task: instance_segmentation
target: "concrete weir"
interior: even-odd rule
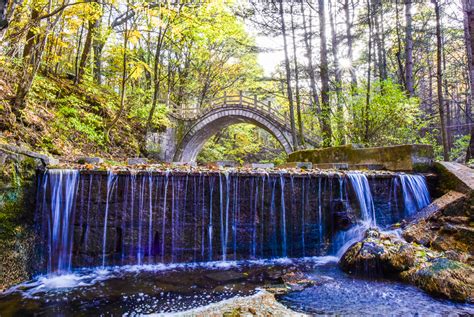
[[[429,169],[433,162],[433,150],[431,145],[412,144],[410,145],[401,145],[381,147],[365,148],[358,148],[352,145],[298,151],[294,152],[289,155],[288,162],[309,162],[313,163],[313,167],[325,169],[329,168],[354,170],[355,169],[381,169],[395,171],[425,171]]]

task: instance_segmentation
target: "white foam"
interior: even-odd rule
[[[125,274],[130,273],[138,274],[142,272],[158,272],[178,270],[191,270],[198,269],[223,270],[247,266],[256,266],[304,264],[324,265],[330,263],[337,262],[338,258],[333,256],[322,256],[320,257],[307,257],[295,259],[289,258],[263,259],[239,261],[220,261],[189,263],[158,264],[132,265],[104,267],[90,268],[81,268],[67,274],[57,274],[39,275],[32,280],[13,287],[6,291],[5,294],[19,292],[25,297],[30,297],[40,293],[59,290],[65,290],[77,287],[82,287],[91,286],[102,281],[112,278],[119,277]]]

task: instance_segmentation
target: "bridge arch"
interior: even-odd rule
[[[286,153],[291,153],[294,148],[291,140],[291,135],[287,132],[288,128],[283,125],[277,120],[269,116],[267,112],[259,108],[245,107],[241,105],[222,105],[221,107],[213,108],[203,114],[197,119],[193,121],[190,127],[185,133],[178,146],[174,156],[174,161],[179,162],[191,162],[195,161],[204,144],[214,135],[228,126],[240,123],[251,123],[265,130],[275,137],[282,146]]]

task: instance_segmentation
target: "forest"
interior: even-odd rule
[[[99,0],[2,0],[0,4],[0,117],[1,139],[5,142],[16,143],[41,152],[67,157],[82,155],[100,155],[109,159],[147,155],[146,136],[171,126],[168,113],[191,107],[206,108],[213,99],[223,95],[243,93],[272,103],[287,120],[294,143],[300,148],[307,147],[304,134],[320,135],[320,146],[334,146],[353,143],[363,146],[379,146],[410,143],[432,144],[438,159],[468,161],[472,157],[468,150],[472,136],[474,71],[469,23],[472,14],[471,1],[352,0],[250,1],[231,0],[187,1]],[[197,160],[204,161],[229,160],[261,162],[283,162],[284,156],[277,141],[265,131],[249,123],[229,126],[208,140]],[[272,59],[274,67],[262,66],[261,59]]]
[[[0,316],[394,316],[474,316],[474,0],[0,0]]]

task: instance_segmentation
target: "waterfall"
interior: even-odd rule
[[[361,220],[365,223],[370,226],[376,226],[375,210],[372,196],[368,180],[366,175],[362,173],[348,173],[347,176],[356,195],[358,202],[360,206],[361,214]]]
[[[129,172],[99,172],[64,170],[51,170],[39,176],[38,193],[38,222],[44,242],[40,247],[48,272],[68,272],[72,267],[95,266],[134,265],[165,263],[215,261],[316,256],[340,253],[362,235],[368,227],[377,225],[384,228],[421,209],[431,202],[424,177],[419,175],[396,175],[369,178],[363,173],[332,174],[312,173],[303,174],[279,173],[246,173],[230,171],[186,172],[179,171],[133,170]]]
[[[285,257],[287,256],[287,240],[286,221],[286,217],[285,196],[285,179],[281,173],[280,175],[280,183],[281,197],[280,201],[281,209],[281,225],[282,247],[282,256]]]
[[[116,179],[117,179],[115,174],[109,171],[108,173],[107,180],[106,204],[105,208],[104,217],[103,237],[102,250],[102,266],[104,267],[106,264],[106,254],[107,232],[108,216],[109,212],[110,200],[115,183]]]
[[[338,257],[341,257],[344,253],[352,244],[361,239],[364,232],[369,228],[376,225],[375,209],[372,195],[367,176],[362,173],[348,173],[347,178],[355,194],[360,210],[360,221],[346,231],[341,231],[336,234],[334,251]],[[342,190],[343,182],[340,182],[340,194],[342,200]]]
[[[401,174],[399,177],[402,188],[403,197],[405,210],[405,214],[409,216],[420,210],[430,204],[431,200],[429,192],[427,186],[425,177],[421,175],[417,175]]]
[[[40,207],[44,209],[42,215],[46,215],[48,221],[47,228],[47,234],[49,254],[48,255],[48,273],[59,273],[70,272],[72,265],[71,260],[72,256],[73,240],[73,231],[74,211],[77,187],[79,175],[78,171],[72,170],[54,170],[48,172],[44,175],[42,189],[45,193],[50,192],[50,197],[43,194],[43,200]],[[48,197],[51,201],[48,205]]]

